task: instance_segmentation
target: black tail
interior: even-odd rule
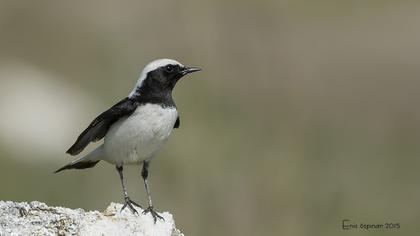
[[[61,168],[54,172],[55,173],[57,173],[64,170],[69,169],[80,169],[91,168],[95,166],[99,161],[99,160],[97,161],[88,161],[82,162],[84,161],[73,163],[71,163]]]

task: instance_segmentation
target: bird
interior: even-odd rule
[[[150,213],[155,223],[157,219],[165,220],[154,209],[148,181],[150,163],[170,135],[173,129],[180,127],[180,118],[171,93],[179,80],[186,75],[201,70],[200,68],[185,66],[174,59],[159,59],[151,62],[144,67],[133,90],[124,98],[95,118],[79,136],[75,142],[66,152],[73,156],[80,154],[89,144],[103,139],[103,143],[89,153],[73,161],[54,172],[55,173],[70,169],[84,169],[93,167],[102,160],[114,165],[120,177],[124,198],[124,204],[121,211],[128,207],[134,215],[138,213],[134,206],[142,207],[130,199],[125,184],[123,169],[124,165],[136,165],[141,166],[141,173],[148,199],[148,207],[141,213],[145,214]]]

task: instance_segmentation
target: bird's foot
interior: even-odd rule
[[[128,205],[128,207],[131,211],[133,214],[137,214],[138,216],[138,214],[137,210],[132,206],[134,205],[138,207],[143,208],[140,205],[133,201],[128,197],[125,197],[125,203],[121,209],[121,213]]]
[[[152,216],[154,220],[155,225],[156,224],[157,218],[158,218],[163,221],[165,221],[163,217],[158,214],[153,208],[153,206],[150,206],[142,212],[144,213],[142,214],[146,214],[150,212],[150,213]]]

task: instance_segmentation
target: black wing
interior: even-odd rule
[[[174,128],[179,128],[180,126],[180,121],[179,116],[178,116],[173,128],[176,129]]]
[[[127,97],[120,101],[109,109],[101,114],[91,122],[89,126],[80,134],[75,143],[71,146],[67,152],[68,154],[75,155],[79,154],[90,142],[94,142],[100,140],[105,136],[109,129],[111,125],[121,118],[129,115],[133,113],[137,106],[137,103]]]

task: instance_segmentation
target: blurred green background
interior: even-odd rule
[[[420,158],[420,90],[420,3],[415,1],[314,1],[304,0],[220,1],[167,0],[147,1],[1,1],[0,6],[0,199],[19,201],[39,200],[49,204],[89,210],[105,208],[111,201],[123,202],[118,175],[113,166],[103,162],[92,169],[55,174],[51,173],[72,159],[64,152],[95,116],[129,94],[144,65],[157,58],[172,58],[204,70],[181,81],[173,92],[181,118],[181,128],[175,131],[151,166],[151,188],[157,210],[173,212],[178,227],[187,235],[413,235],[420,231]],[[129,194],[134,200],[145,205],[147,201],[138,166],[126,167]],[[356,223],[401,223],[400,230],[341,230],[343,219],[349,219]]]

